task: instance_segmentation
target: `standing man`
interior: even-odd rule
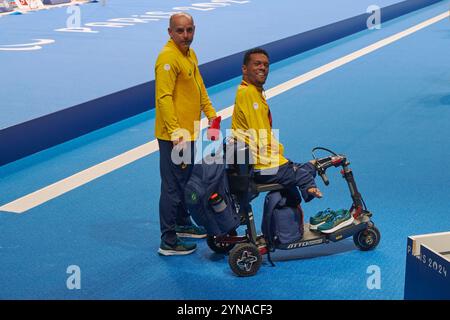
[[[182,241],[179,237],[205,238],[207,234],[205,230],[193,224],[184,204],[184,187],[189,177],[194,159],[194,142],[198,137],[202,110],[210,122],[217,116],[209,98],[202,78],[199,71],[197,58],[194,51],[190,46],[194,38],[195,26],[192,16],[186,13],[176,13],[171,16],[168,31],[170,38],[159,54],[155,65],[156,105],[155,135],[158,140],[160,155],[161,192],[159,206],[161,237],[161,243],[158,252],[162,255],[183,255],[192,253],[196,248],[196,244]],[[183,156],[183,162],[173,161],[181,152]]]

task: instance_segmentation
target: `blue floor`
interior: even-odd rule
[[[271,267],[265,259],[256,277],[238,278],[230,271],[226,256],[213,253],[203,240],[198,241],[197,253],[182,257],[161,257],[156,252],[159,245],[159,223],[158,210],[159,184],[158,153],[154,153],[114,172],[21,214],[0,212],[0,299],[392,299],[403,299],[403,293],[407,235],[450,231],[449,196],[450,175],[445,169],[450,166],[449,136],[450,99],[449,23],[446,19],[269,100],[275,127],[280,129],[280,137],[289,158],[299,161],[309,160],[312,147],[321,145],[347,155],[352,165],[357,183],[382,235],[381,243],[375,251],[365,252],[356,250],[351,239],[327,246],[289,251],[276,251],[273,257],[277,267]],[[0,206],[153,139],[154,111],[148,112],[0,168]],[[267,89],[448,10],[448,2],[429,7],[382,25],[381,30],[365,31],[271,66]],[[326,187],[318,180],[325,197],[304,205],[306,217],[326,207],[341,208],[350,205],[348,191],[338,172],[329,170],[330,186]],[[217,110],[232,105],[238,78],[208,89]],[[81,290],[68,290],[66,268],[75,264],[81,268]],[[367,289],[368,266],[377,265],[381,271],[381,289]],[[253,201],[258,230],[260,225],[263,196]],[[223,128],[230,128],[230,119],[223,122]]]

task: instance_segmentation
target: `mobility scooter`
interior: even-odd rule
[[[341,173],[348,185],[352,201],[349,210],[354,219],[351,225],[346,226],[332,233],[325,233],[315,230],[310,230],[309,224],[304,224],[303,236],[300,240],[286,244],[275,243],[268,246],[269,241],[261,234],[257,234],[251,203],[261,192],[280,191],[285,188],[278,184],[256,184],[253,179],[253,167],[250,160],[251,154],[247,145],[238,143],[233,139],[227,138],[224,144],[227,167],[227,175],[230,191],[235,203],[236,209],[241,218],[241,224],[246,225],[245,235],[239,236],[235,229],[223,236],[208,236],[207,243],[212,250],[218,253],[229,253],[228,261],[231,269],[237,276],[254,276],[260,268],[262,263],[262,256],[267,254],[269,262],[273,264],[270,258],[270,252],[279,249],[285,250],[301,248],[340,241],[353,235],[354,244],[362,251],[373,250],[379,243],[381,234],[371,220],[372,214],[367,208],[361,195],[358,191],[352,171],[349,166],[350,164],[346,156],[318,146],[311,151],[316,162],[315,166],[325,185],[330,184],[325,171],[331,167],[342,167]],[[326,152],[330,155],[318,159],[314,153],[319,150]]]

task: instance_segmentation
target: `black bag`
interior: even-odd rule
[[[185,202],[188,210],[195,222],[199,225],[204,226],[207,231],[208,235],[217,236],[223,236],[235,230],[240,224],[240,219],[230,193],[225,167],[225,164],[220,164],[214,163],[210,164],[203,162],[204,163],[194,165],[191,175],[185,187]]]
[[[268,193],[265,198],[263,219],[261,229],[269,248],[273,248],[275,246],[289,244],[302,239],[303,235],[303,212],[300,205],[301,199],[299,191],[296,187],[289,188],[279,191],[273,191]]]

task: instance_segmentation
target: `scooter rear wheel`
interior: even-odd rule
[[[381,235],[379,231],[375,226],[372,226],[360,231],[353,236],[353,239],[355,244],[360,250],[365,251],[373,250],[379,243],[381,238]]]
[[[207,239],[207,244],[210,249],[217,253],[221,254],[225,254],[232,250],[236,244],[235,243],[231,243],[221,242],[219,237],[213,236],[208,235],[206,241]],[[230,232],[227,234],[230,236],[237,236],[237,234],[236,230],[234,230]]]
[[[235,246],[230,252],[228,261],[231,269],[237,275],[242,277],[251,276],[255,275],[258,271],[262,263],[262,257],[258,249],[254,244],[250,243],[240,243]]]

